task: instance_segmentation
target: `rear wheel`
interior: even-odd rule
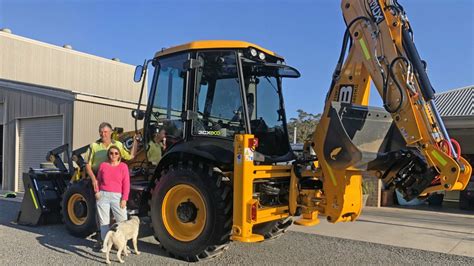
[[[152,193],[151,205],[151,217],[155,236],[162,246],[171,256],[188,261],[197,261],[213,257],[225,250],[230,241],[232,222],[232,209],[231,188],[222,182],[222,177],[218,172],[213,172],[211,167],[201,166],[202,167],[190,168],[173,168],[163,175]]]
[[[280,237],[286,232],[288,228],[292,224],[293,220],[289,217],[287,218],[268,222],[260,224],[254,226],[252,231],[256,234],[263,235],[265,239],[265,240],[269,240],[276,239]]]
[[[92,192],[92,188],[90,182],[85,181],[81,181],[71,185],[66,191],[63,196],[62,205],[62,217],[67,229],[72,235],[80,237],[85,237],[97,231],[96,216],[96,203],[95,198]]]

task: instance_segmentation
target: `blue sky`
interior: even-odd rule
[[[320,0],[226,1],[210,0],[178,1],[111,1],[73,0],[51,1],[16,0],[0,0],[0,28],[9,27],[15,34],[57,45],[70,44],[76,50],[108,58],[119,57],[124,63],[141,64],[144,58],[151,58],[156,50],[195,40],[212,39],[229,39],[253,42],[284,56],[288,64],[298,68],[302,74],[301,79],[285,81],[285,103],[289,117],[295,117],[297,108],[317,114],[322,111],[324,99],[339,52],[345,27],[342,17],[339,0]],[[428,73],[436,92],[474,84],[474,0],[398,0],[405,8],[415,33],[415,41],[421,57],[429,63]],[[371,96],[373,105],[380,105],[379,97],[374,90]]]

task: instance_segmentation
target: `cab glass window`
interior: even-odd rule
[[[190,56],[186,53],[159,59],[156,65],[159,69],[157,79],[154,85],[156,90],[152,102],[153,103],[151,111],[149,124],[150,130],[149,140],[153,138],[152,134],[162,128],[166,131],[167,146],[176,142],[183,137],[183,133],[184,125],[182,119],[182,114],[184,106],[184,98],[186,86],[187,70],[183,67]]]
[[[198,53],[197,57],[201,62],[201,66],[197,72],[197,103],[194,110],[198,113],[198,119],[193,121],[193,135],[232,138],[235,134],[244,132],[244,115],[242,106],[241,91],[236,62],[236,55],[234,51],[208,51]]]

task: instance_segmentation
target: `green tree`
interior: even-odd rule
[[[298,116],[297,118],[290,118],[288,125],[288,130],[290,138],[290,142],[293,142],[294,136],[294,128],[297,127],[296,140],[297,143],[303,143],[305,139],[307,139],[314,131],[320,119],[321,114],[314,114],[308,113],[300,109],[297,110]]]

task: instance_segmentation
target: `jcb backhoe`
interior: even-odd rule
[[[135,80],[145,83],[147,71],[153,73],[146,112],[138,109],[132,114],[137,119],[144,119],[143,150],[147,149],[152,134],[158,127],[166,130],[167,148],[162,159],[150,175],[145,164],[133,167],[132,196],[128,208],[138,214],[150,216],[156,239],[172,256],[192,262],[216,256],[227,248],[230,241],[255,242],[278,237],[291,225],[294,216],[298,225],[310,226],[319,223],[318,216],[325,216],[328,222],[355,221],[361,212],[361,181],[364,174],[380,177],[386,186],[393,186],[408,200],[436,191],[465,189],[473,169],[454,147],[435,105],[434,92],[426,73],[426,64],[420,58],[413,42],[413,32],[402,6],[393,0],[343,0],[341,5],[347,28],[345,32],[341,52],[326,99],[323,115],[309,144],[317,156],[295,157],[289,144],[282,89],[284,78],[299,78],[299,72],[286,64],[278,54],[253,44],[239,41],[197,41],[160,51],[136,71]],[[70,186],[63,199],[63,216],[70,231],[84,235],[95,230],[94,201],[88,179],[81,179]],[[367,106],[371,82],[383,99],[383,108]]]

